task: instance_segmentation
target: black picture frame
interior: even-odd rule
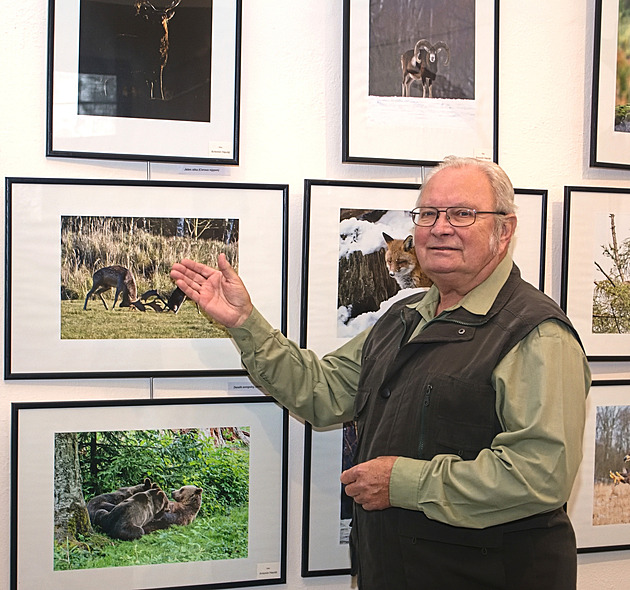
[[[611,255],[616,240],[617,247],[623,249],[625,236],[630,234],[630,189],[617,187],[575,186],[564,186],[563,237],[560,304],[579,334],[589,361],[623,361],[629,359],[630,334],[626,333],[622,300],[615,299],[615,294],[623,294],[625,276],[623,267],[620,272]]]
[[[13,403],[11,407],[11,589],[41,587],[51,589],[82,588],[136,590],[143,588],[167,589],[220,588],[282,584],[286,582],[287,516],[288,412],[267,396],[242,397],[238,396],[200,399],[122,400]],[[177,440],[193,436],[209,441],[212,428],[247,432],[246,455],[240,458],[241,486],[247,485],[247,502],[243,509],[241,494],[228,501],[228,509],[245,510],[247,542],[244,556],[235,549],[236,559],[222,549],[216,557],[205,558],[212,552],[200,552],[192,558],[180,559],[170,553],[176,545],[180,534],[191,534],[197,543],[204,543],[204,509],[192,523],[176,529],[149,531],[136,540],[117,540],[115,535],[109,545],[118,545],[121,551],[104,566],[93,561],[72,560],[64,562],[63,551],[55,550],[55,525],[64,522],[62,496],[73,493],[67,478],[61,487],[55,481],[60,455],[70,445],[84,453],[90,445],[84,441],[92,434],[112,435],[117,432],[128,436],[147,431]],[[150,561],[142,558],[144,541],[163,543],[164,559]],[[153,464],[144,466],[156,474],[148,479],[169,495],[173,494],[159,480],[176,469]],[[202,507],[208,501],[205,518],[218,514],[211,485],[202,490]],[[87,501],[83,478],[77,476],[74,497]],[[218,459],[211,459],[206,450],[200,451],[210,461],[227,461],[228,443]],[[95,524],[92,531],[110,536]],[[201,474],[194,473],[190,481],[201,481]],[[124,472],[117,471],[120,481],[127,481]],[[127,549],[131,555],[121,557]],[[91,542],[84,538],[84,546]]]
[[[127,4],[109,0],[49,0],[46,156],[52,157],[88,158],[237,165],[239,160],[240,73],[242,0],[197,0],[180,4],[181,0],[141,1]]]
[[[389,301],[410,293],[408,289],[396,289],[395,280],[385,276],[388,271],[377,262],[385,243],[380,236],[383,229],[396,239],[403,239],[414,230],[410,217],[405,223],[404,212],[412,209],[418,196],[420,184],[408,183],[306,179],[304,185],[301,324],[300,329],[300,346],[314,351],[320,356],[341,346],[364,328],[374,323]],[[340,472],[352,457],[353,433],[351,425],[339,425],[321,429],[305,424],[302,532],[302,577],[350,574],[350,557],[347,539],[350,518],[339,480]],[[512,252],[524,278],[542,290],[544,286],[547,219],[547,189],[519,189],[514,190],[519,222]],[[348,275],[356,285],[363,285],[366,297],[350,298],[352,305],[347,305],[348,296],[339,294],[345,289],[341,277]],[[356,273],[362,268],[356,258],[356,250],[363,250],[368,278]],[[342,265],[341,258],[353,261]],[[345,306],[355,308],[346,314]]]
[[[225,330],[211,331],[213,324],[188,301],[177,307],[165,305],[175,289],[167,274],[176,257],[200,258],[212,265],[221,250],[234,263],[266,316],[284,331],[286,327],[287,284],[288,185],[195,182],[7,178],[6,187],[5,379],[210,376],[245,373],[236,347]],[[143,313],[136,304],[121,308],[125,288],[117,306],[105,310],[95,293],[93,301],[86,296],[102,266],[119,278],[126,268],[135,276],[136,299],[145,303]],[[150,296],[156,290],[161,302]]]
[[[626,30],[630,25],[626,18],[622,23],[618,2],[614,0],[596,0],[595,10],[592,91],[590,133],[590,166],[626,170],[630,168],[630,112],[627,105],[617,105],[617,76],[618,32],[623,26]],[[626,99],[630,105],[630,94]]]
[[[375,3],[364,0],[344,0],[343,6],[342,161],[352,163],[407,165],[434,165],[449,155],[472,156],[498,161],[498,116],[499,2],[475,2],[471,0],[458,0],[459,7],[437,1],[424,2],[416,8],[423,14],[411,14],[409,5],[399,6],[399,2]],[[422,40],[437,48],[438,66],[433,85],[432,98],[414,96],[417,81],[412,84],[409,96],[400,96],[403,92],[401,55],[418,44]],[[447,22],[452,14],[457,14],[458,24],[452,26]],[[429,22],[426,12],[431,11],[430,24],[423,28],[420,23]],[[448,77],[441,74],[440,70],[448,73]]]
[[[624,444],[624,438],[630,414],[630,380],[625,379],[601,380],[595,379],[586,402],[587,411],[583,447],[583,459],[576,478],[567,507],[576,535],[578,553],[627,550],[630,546],[630,518],[625,507],[630,499],[630,486],[620,481],[615,482],[615,475],[627,475],[630,468],[630,461],[623,461],[628,452]]]

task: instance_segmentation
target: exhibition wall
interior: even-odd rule
[[[267,315],[296,342],[301,338],[304,269],[307,262],[303,253],[305,196],[318,183],[304,184],[309,180],[366,185],[386,193],[391,182],[400,190],[391,200],[368,197],[365,207],[386,209],[391,202],[412,207],[416,189],[429,169],[436,145],[449,145],[448,139],[435,134],[401,139],[405,151],[399,152],[395,138],[366,139],[368,150],[377,143],[374,161],[349,161],[344,149],[343,1],[243,0],[240,47],[240,100],[238,112],[238,163],[202,162],[206,147],[193,140],[197,127],[181,125],[177,138],[170,128],[150,127],[153,141],[130,149],[139,155],[154,149],[153,158],[47,156],[48,3],[44,0],[24,0],[3,6],[0,42],[3,89],[0,95],[0,170],[4,178],[73,179],[68,187],[42,182],[50,194],[33,189],[28,198],[42,199],[42,206],[34,209],[45,218],[48,202],[79,204],[85,199],[108,204],[90,215],[105,215],[116,203],[141,202],[147,215],[175,217],[178,203],[194,218],[214,203],[226,204],[235,186],[258,192],[260,211],[245,211],[241,236],[251,243],[242,261],[247,268],[264,268],[272,279],[255,286]],[[630,189],[630,167],[591,165],[591,136],[596,0],[516,3],[502,1],[498,16],[498,68],[496,77],[477,68],[477,77],[490,88],[498,79],[497,143],[485,135],[473,156],[495,157],[517,188],[527,193],[546,194],[546,221],[541,282],[546,293],[560,303],[563,293],[564,212],[567,186],[593,189],[594,195],[624,197],[607,189]],[[14,263],[15,314],[25,349],[14,348],[17,378],[0,381],[0,490],[8,506],[11,496],[11,404],[27,402],[120,402],[122,408],[139,400],[202,399],[207,396],[239,395],[239,387],[258,396],[243,377],[222,374],[221,368],[233,368],[239,359],[229,350],[192,360],[188,350],[176,350],[176,366],[168,346],[142,349],[143,365],[128,360],[137,351],[131,340],[95,350],[98,358],[122,359],[98,366],[93,373],[81,364],[81,348],[68,356],[64,349],[47,344],[48,333],[41,323],[47,304],[45,276],[58,255],[36,230],[41,218],[15,209],[14,239],[24,235],[30,242],[22,261],[42,260],[44,270]],[[350,575],[326,571],[324,575],[302,576],[305,432],[309,429],[299,418],[289,416],[287,437],[286,522],[286,545],[286,583],[280,586],[297,590],[319,588],[340,590],[353,587]],[[604,540],[598,550],[581,552],[578,558],[578,589],[614,590],[623,588],[630,563],[630,535],[625,528],[615,550]],[[595,380],[630,380],[630,358],[615,342],[591,361]],[[0,586],[9,588],[12,555],[10,519],[0,522]],[[224,193],[199,188],[199,196],[169,194],[170,183],[219,183]],[[191,146],[197,159],[160,158],[158,151],[172,148],[179,151]],[[39,366],[51,367],[43,373],[54,373],[59,365],[64,375],[36,375]],[[482,11],[494,3],[479,0],[480,19],[491,18]],[[313,452],[314,469],[330,457]],[[201,374],[205,361],[211,364],[220,359],[207,376]],[[103,149],[112,153],[126,148],[124,142]],[[190,585],[209,583],[202,572]],[[221,153],[211,137],[208,154]],[[624,162],[624,152],[603,157]],[[616,403],[630,406],[630,394]],[[578,210],[571,219],[592,215]],[[242,193],[230,204],[238,209]],[[286,288],[286,307],[281,291]]]

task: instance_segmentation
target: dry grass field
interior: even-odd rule
[[[615,485],[611,484],[596,483],[594,489],[593,526],[630,523],[630,485],[622,484]]]

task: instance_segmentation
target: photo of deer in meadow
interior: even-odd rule
[[[630,523],[630,479],[628,473],[630,466],[630,405],[604,405],[597,407],[596,421],[594,486],[593,497],[593,513],[592,520],[593,526]]]
[[[61,216],[61,339],[227,338],[227,333],[222,325],[208,321],[172,282],[169,275],[172,264],[186,257],[214,264],[219,254],[224,253],[232,265],[238,270],[239,219],[123,217]]]

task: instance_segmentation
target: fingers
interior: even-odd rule
[[[171,275],[175,280],[180,279],[191,279],[199,282],[207,278],[212,273],[213,269],[205,265],[189,259],[183,259],[178,263],[173,264],[171,271]]]
[[[343,471],[340,477],[341,484],[348,485],[352,483],[356,480],[356,467],[352,467],[347,470]]]
[[[391,506],[389,499],[389,486],[392,468],[397,457],[391,456],[379,457],[357,465],[343,472],[340,477],[340,481],[345,485],[345,493],[366,510],[381,510]]]

